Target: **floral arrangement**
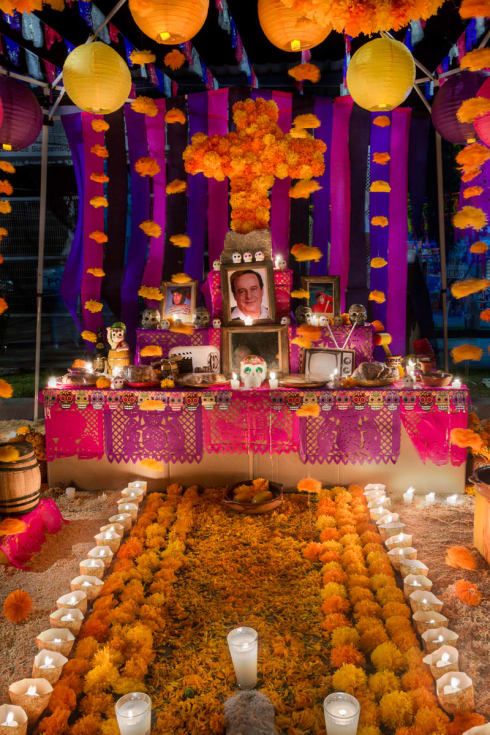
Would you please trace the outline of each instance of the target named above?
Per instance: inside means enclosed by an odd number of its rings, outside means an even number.
[[[94,208],[98,208],[102,207],[107,208],[108,206],[108,201],[106,197],[102,196],[95,196],[90,199],[90,205],[94,207]]]
[[[309,291],[305,289],[297,289],[292,291],[291,292],[291,297],[293,298],[300,299],[304,299],[309,297]]]
[[[383,303],[386,301],[386,297],[384,293],[384,292],[378,290],[374,290],[369,293],[368,300],[373,301],[379,304]]]
[[[94,118],[91,122],[91,126],[94,131],[97,132],[106,132],[110,127],[109,123],[103,119],[99,118]]]
[[[97,335],[93,331],[87,330],[82,330],[81,335],[82,339],[89,342],[96,343],[97,339]]]
[[[90,232],[89,237],[99,244],[103,244],[108,242],[108,236],[103,232],[99,230],[95,230],[95,231]]]
[[[455,592],[457,597],[466,604],[472,606],[478,606],[482,600],[482,595],[479,589],[476,585],[465,580],[457,580],[455,583]]]
[[[461,69],[467,69],[471,71],[477,71],[489,68],[490,66],[490,49],[486,48],[479,49],[476,49],[465,54],[465,56],[461,59],[460,64]]]
[[[191,246],[191,239],[187,235],[183,234],[177,234],[170,237],[169,240],[171,243],[177,247],[183,248],[187,248]]]
[[[105,173],[93,172],[90,175],[90,180],[95,182],[96,183],[108,183],[110,179],[109,178]]]
[[[383,228],[388,226],[389,222],[387,217],[383,216],[373,216],[371,219],[371,225],[376,226],[382,227]]]
[[[309,81],[316,84],[320,79],[321,75],[320,69],[315,64],[307,63],[302,63],[295,66],[288,70],[288,74],[298,82]]]
[[[386,115],[377,115],[373,120],[373,124],[379,127],[388,127],[391,125],[391,121],[389,117]]]
[[[186,117],[184,113],[181,109],[177,108],[172,108],[166,112],[165,117],[165,122],[168,124],[173,124],[177,123],[182,125],[186,123]]]
[[[386,165],[391,159],[391,157],[389,153],[385,152],[374,152],[373,155],[373,159],[374,163],[376,163],[380,165]]]
[[[97,157],[104,158],[108,158],[109,154],[107,149],[104,145],[96,144],[91,147],[90,152],[97,156]]]
[[[387,261],[384,258],[380,257],[375,257],[371,259],[370,264],[371,267],[377,269],[385,267],[387,265]]]
[[[464,206],[463,208],[454,214],[452,221],[455,228],[460,229],[472,228],[477,231],[481,230],[487,225],[487,218],[486,214],[482,209],[471,206]]]
[[[165,402],[161,400],[151,399],[144,399],[139,406],[140,410],[149,411],[160,411],[165,409]]]
[[[482,241],[477,241],[470,246],[470,252],[476,254],[484,254],[488,251],[488,246],[486,242]]]
[[[451,357],[456,364],[465,360],[472,360],[477,361],[481,360],[482,356],[482,349],[475,345],[465,344],[458,345],[451,349]]]
[[[178,284],[182,284],[190,282],[192,280],[187,274],[183,273],[177,273],[172,275],[171,280],[174,283]]]
[[[84,303],[84,309],[92,313],[97,313],[101,311],[102,311],[103,305],[102,303],[96,300],[92,299],[88,300]]]
[[[10,384],[2,378],[0,378],[0,398],[2,398],[7,399],[12,397],[13,393],[13,388],[11,384]],[[0,313],[2,313],[1,310]]]
[[[259,98],[236,103],[233,107],[233,117],[237,130],[225,136],[207,136],[200,132],[192,137],[192,142],[185,150],[183,155],[186,171],[191,174],[203,173],[207,177],[223,181],[227,176],[230,180],[231,229],[241,233],[246,233],[256,229],[263,229],[269,227],[270,211],[269,192],[276,178],[311,179],[324,173],[325,144],[311,136],[305,139],[296,139],[290,134],[284,134],[278,124],[278,109],[276,103]]]
[[[458,299],[487,289],[490,285],[490,281],[486,279],[471,278],[451,284],[451,292],[454,297]]]
[[[8,594],[4,601],[3,609],[5,617],[11,622],[16,623],[21,622],[27,618],[31,611],[33,604],[32,600],[29,594],[23,590],[17,589]]]
[[[99,376],[96,381],[96,387],[99,389],[107,389],[111,387],[111,379],[105,376]]]
[[[146,299],[153,300],[157,300],[159,301],[163,299],[163,295],[161,291],[158,287],[153,287],[142,285],[138,291],[138,295]]]
[[[175,71],[183,66],[185,62],[185,57],[183,53],[177,49],[173,49],[164,56],[164,61],[165,65]]]
[[[476,196],[480,196],[483,192],[484,190],[482,187],[478,186],[473,186],[469,187],[466,187],[463,191],[463,198],[466,199],[472,198]]]
[[[374,193],[391,193],[391,188],[390,184],[386,181],[381,180],[373,181],[370,187],[370,191]]]
[[[310,194],[323,188],[317,182],[312,180],[299,180],[295,185],[290,188],[289,193],[289,198],[308,198]]]
[[[321,410],[319,404],[315,403],[307,404],[302,406],[297,410],[296,415],[300,417],[308,417],[317,418],[320,414]]]
[[[130,53],[130,61],[134,64],[138,64],[143,65],[149,63],[153,63],[157,60],[155,54],[148,50],[143,50],[139,51],[135,49]]]
[[[153,356],[158,357],[162,357],[162,350],[161,346],[157,345],[148,345],[143,347],[141,351],[141,356],[146,357],[148,356],[153,357]]]
[[[94,276],[94,277],[101,278],[105,276],[105,271],[101,268],[95,267],[97,268],[90,268],[86,269],[86,273],[87,273]]]
[[[160,173],[161,169],[158,163],[155,158],[149,157],[140,157],[135,163],[135,169],[138,174],[142,177],[148,176],[153,177]]]
[[[488,15],[490,11],[487,0],[462,0],[459,12],[461,17],[464,18],[470,19],[474,17],[484,17]]]
[[[0,200],[0,213],[3,214],[7,214],[11,213],[11,206],[9,201],[7,200]]]
[[[158,108],[154,100],[151,98],[143,96],[140,96],[133,100],[132,100],[130,104],[133,111],[146,115],[150,117],[155,117],[158,113]]]
[[[476,119],[484,115],[490,111],[490,100],[484,97],[474,97],[463,101],[457,111],[457,119],[462,123],[472,123]]]
[[[151,237],[155,237],[159,238],[162,232],[161,228],[159,224],[151,220],[147,220],[140,223],[139,226],[147,236]]]
[[[446,564],[453,567],[474,570],[478,567],[477,562],[470,550],[463,546],[453,546],[446,549],[446,556],[445,560]]]
[[[293,245],[290,251],[293,256],[297,262],[317,261],[321,259],[323,255],[321,251],[318,247],[313,246],[309,246],[302,243]]]
[[[166,194],[171,195],[185,192],[187,188],[187,184],[184,180],[175,179],[166,185]]]

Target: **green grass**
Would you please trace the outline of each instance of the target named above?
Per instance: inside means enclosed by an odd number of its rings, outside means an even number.
[[[13,398],[33,398],[34,394],[34,372],[31,373],[22,373],[5,375],[5,379],[13,386],[14,390]],[[45,387],[49,376],[47,373],[40,373],[40,388]]]

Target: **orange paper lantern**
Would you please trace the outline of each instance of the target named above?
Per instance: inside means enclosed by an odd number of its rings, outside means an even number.
[[[313,48],[322,42],[330,32],[331,26],[323,26],[307,18],[303,14],[292,8],[287,7],[279,0],[258,0],[258,12],[260,24],[265,35],[272,44],[284,51],[295,52]]]
[[[168,45],[180,44],[188,41],[194,37],[202,27],[206,19],[209,7],[209,0],[129,0],[129,7],[134,20],[143,33],[156,42]]]

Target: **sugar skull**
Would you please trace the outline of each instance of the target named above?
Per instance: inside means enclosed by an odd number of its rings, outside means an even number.
[[[221,319],[217,318],[214,318],[212,322],[212,325],[214,329],[220,329],[221,327]]]
[[[365,306],[361,304],[352,304],[348,312],[351,323],[359,326],[363,326],[367,319],[367,311]]]
[[[72,392],[68,390],[62,390],[59,394],[59,403],[62,409],[70,409],[74,401],[74,396]]]
[[[373,410],[379,410],[383,408],[384,402],[383,397],[383,393],[379,391],[374,391],[369,394],[369,407]]]
[[[197,307],[195,313],[194,322],[195,328],[208,328],[210,321],[210,315],[208,309],[204,307]]]
[[[318,320],[318,325],[321,327],[327,327],[329,320],[328,316],[326,315],[319,315]]]
[[[202,395],[201,400],[203,408],[207,410],[213,410],[216,404],[215,394],[211,392],[203,392]]]
[[[184,405],[186,409],[193,412],[197,410],[199,406],[199,394],[194,392],[195,393],[186,393],[184,399]]]
[[[116,391],[109,391],[108,395],[107,396],[107,403],[110,410],[114,410],[118,408],[120,403],[120,394]]]
[[[368,403],[368,397],[366,392],[362,391],[355,391],[352,395],[352,403],[355,410],[364,410]]]
[[[290,410],[295,411],[301,407],[302,403],[302,394],[297,392],[287,392],[285,398],[286,404]]]
[[[78,390],[75,399],[75,403],[78,409],[82,410],[88,407],[89,401],[89,395],[88,391],[82,390]]]
[[[163,330],[170,330],[171,326],[171,324],[170,320],[166,318],[162,318],[160,324],[160,329]]]
[[[91,404],[94,409],[97,410],[103,409],[104,404],[105,400],[104,393],[101,391],[93,391],[91,394]]]
[[[221,264],[219,259],[217,259],[213,261],[213,270],[216,271],[220,271]]]
[[[121,398],[120,402],[123,408],[127,410],[132,410],[136,406],[137,402],[137,396],[134,392],[126,391],[121,394]]]
[[[58,395],[56,390],[45,389],[43,393],[43,401],[45,409],[50,409],[56,404]]]
[[[349,393],[345,391],[342,391],[337,393],[335,397],[336,401],[336,405],[338,410],[348,410],[351,405],[351,397]]]
[[[303,397],[303,406],[314,405],[318,404],[317,403],[317,398],[315,393],[311,392],[306,392]]]
[[[247,355],[240,363],[240,376],[246,389],[254,388],[258,388],[266,378],[267,374],[267,364],[262,357],[255,355]]]
[[[318,398],[318,402],[323,412],[324,411],[331,411],[335,404],[335,397],[333,393],[329,392],[322,392]]]
[[[276,269],[283,271],[287,269],[287,262],[282,255],[278,255],[275,259],[275,265]]]
[[[284,406],[284,394],[273,390],[270,394],[270,400],[272,408],[276,410],[281,410]]]
[[[232,253],[232,261],[234,264],[238,264],[242,262],[242,256],[240,252],[236,251]]]
[[[231,391],[218,391],[216,398],[216,404],[220,410],[229,410],[231,403],[232,395]]]
[[[255,252],[255,261],[257,262],[261,262],[265,260],[265,256],[263,251],[259,250]]]
[[[439,411],[448,413],[450,406],[450,397],[448,392],[444,391],[438,391],[435,396],[435,404]]]
[[[253,259],[253,257],[252,252],[248,251],[245,251],[243,255],[243,262],[246,263],[251,263]]]
[[[456,411],[463,411],[467,410],[467,395],[465,391],[461,391],[457,390],[452,393],[452,400],[453,406]]]
[[[407,391],[402,393],[402,405],[406,411],[411,411],[415,409],[416,403],[416,396],[414,392]]]
[[[121,390],[124,386],[124,378],[120,375],[115,375],[112,377],[111,384],[111,388],[114,390]]]
[[[290,317],[286,316],[282,316],[280,321],[281,325],[286,326],[288,326],[290,323]]]
[[[419,394],[419,405],[422,410],[427,411],[431,411],[434,403],[434,394],[430,391],[421,391]]]
[[[307,322],[307,317],[311,317],[313,313],[311,307],[302,305],[301,305],[296,308],[295,312],[296,322],[299,324],[303,324]]]
[[[168,404],[171,410],[175,411],[179,411],[183,409],[184,398],[183,394],[171,393],[168,397]]]
[[[399,394],[395,391],[387,391],[384,396],[385,400],[385,405],[389,410],[394,411],[399,408]]]
[[[160,328],[161,317],[160,313],[158,309],[151,309],[147,308],[142,312],[141,323],[141,327],[144,329],[152,329],[154,330]]]

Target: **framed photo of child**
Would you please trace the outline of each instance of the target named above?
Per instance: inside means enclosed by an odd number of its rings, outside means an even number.
[[[161,312],[162,318],[166,318],[172,321],[179,321],[186,324],[193,324],[196,307],[197,285],[197,280],[192,280],[183,284],[178,284],[171,282],[163,282],[162,287],[163,299],[161,303]]]
[[[323,315],[337,317],[340,315],[340,276],[303,276],[301,279],[302,288],[308,291],[309,295],[307,301],[307,305],[312,309],[313,315]]]

